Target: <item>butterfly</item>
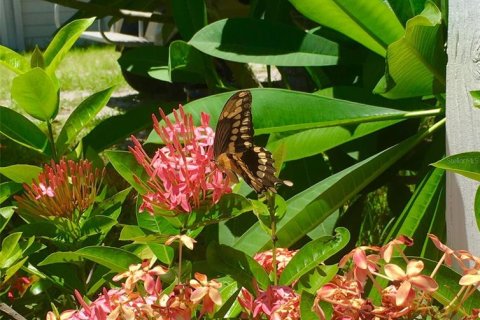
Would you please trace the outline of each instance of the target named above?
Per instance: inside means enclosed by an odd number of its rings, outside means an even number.
[[[254,145],[253,141],[254,129],[253,129],[251,108],[252,102],[252,96],[250,91],[244,90],[236,93],[229,98],[220,114],[216,129],[214,143],[214,157],[218,167],[226,174],[232,182],[238,182],[238,175],[259,194],[267,191],[276,192],[276,186],[283,184],[289,186],[294,185],[291,181],[279,179],[275,175],[274,161],[270,152],[262,147]]]

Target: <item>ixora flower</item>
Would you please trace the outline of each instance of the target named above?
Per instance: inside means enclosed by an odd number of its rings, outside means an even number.
[[[178,284],[166,293],[162,287],[160,276],[165,274],[167,270],[159,265],[155,266],[148,260],[144,260],[141,264],[131,265],[129,270],[114,277],[114,281],[125,279],[120,288],[103,289],[101,294],[93,302],[87,302],[76,289],[74,294],[80,306],[80,310],[67,310],[59,314],[58,310],[50,311],[47,315],[46,320],[148,320],[152,319],[167,320],[189,320],[196,315],[198,320],[206,313],[212,313],[215,309],[215,305],[221,305],[221,297],[218,290],[222,285],[215,280],[208,281],[207,276],[197,272],[194,279],[185,284]],[[202,304],[202,310],[198,311],[199,304]]]
[[[277,266],[277,275],[279,276],[293,257],[299,250],[290,250],[286,248],[276,248],[275,252],[276,256],[275,258]],[[267,273],[271,273],[274,270],[273,265],[273,249],[262,252],[258,253],[253,257],[264,269]]]
[[[99,190],[104,174],[104,170],[94,169],[91,162],[87,160],[80,160],[76,162],[72,160],[65,160],[63,157],[58,164],[52,161],[50,165],[46,164],[43,170],[35,181],[30,185],[24,184],[25,193],[21,196],[15,196],[20,212],[31,215],[47,217],[61,217],[73,219],[76,214],[80,215],[92,205]]]
[[[134,147],[130,149],[138,162],[149,176],[148,181],[143,182],[136,178],[147,190],[140,209],[154,214],[154,206],[164,210],[172,210],[178,213],[187,213],[198,207],[206,201],[217,203],[223,194],[231,192],[229,181],[216,166],[213,160],[213,144],[215,132],[209,125],[209,115],[201,113],[201,125],[196,127],[193,123],[192,115],[185,113],[181,105],[178,110],[174,110],[175,123],[171,122],[160,109],[161,116],[166,125],[161,127],[156,117],[152,115],[155,130],[166,146],[157,150],[152,158],[148,156],[137,139],[132,136]]]

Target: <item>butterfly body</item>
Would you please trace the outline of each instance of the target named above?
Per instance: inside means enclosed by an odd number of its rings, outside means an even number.
[[[252,121],[251,107],[252,99],[250,91],[244,90],[236,93],[227,101],[220,115],[215,135],[214,148],[214,155],[217,166],[225,172],[232,182],[238,182],[237,174],[239,175],[258,193],[262,193],[266,191],[276,192],[276,186],[280,184],[293,185],[290,181],[278,179],[275,175],[274,161],[270,152],[262,147],[254,145],[253,140],[254,131]]]

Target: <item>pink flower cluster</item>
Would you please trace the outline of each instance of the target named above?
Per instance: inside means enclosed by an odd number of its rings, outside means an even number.
[[[46,217],[52,216],[63,217],[72,219],[75,214],[80,215],[93,204],[100,187],[104,174],[104,170],[94,169],[91,162],[87,160],[80,160],[77,162],[63,158],[59,163],[51,162],[51,165],[45,165],[43,170],[35,181],[30,185],[24,184],[25,193],[21,196],[15,196],[20,212],[32,215],[38,215]]]
[[[246,289],[242,288],[241,293],[238,298],[239,302],[250,317],[254,319],[261,319],[265,316],[271,320],[292,319],[300,319],[300,295],[296,293],[292,287],[277,285],[271,285],[266,290],[262,290],[256,287],[255,297]],[[297,252],[282,248],[277,248],[275,252],[276,254],[275,258],[277,274],[280,275],[288,263]],[[273,250],[269,250],[255,255],[254,259],[269,273],[273,272],[274,268]]]
[[[189,284],[177,284],[169,294],[165,293],[162,287],[160,276],[166,273],[166,269],[160,266],[151,266],[150,261],[146,260],[142,263],[130,266],[129,270],[114,277],[114,281],[124,280],[122,288],[104,289],[97,299],[90,303],[86,302],[78,291],[75,291],[75,296],[81,306],[81,310],[68,310],[61,313],[50,311],[47,315],[46,320],[111,320],[115,319],[134,320],[147,320],[151,319],[168,320],[172,319],[183,320],[189,320],[196,315],[200,318],[205,314],[214,312],[216,306],[222,305],[222,300],[218,290],[222,285],[215,280],[208,281],[207,276],[195,272],[195,279],[190,280]],[[198,315],[196,310],[199,305],[203,305]]]
[[[216,166],[213,160],[213,145],[215,132],[209,125],[209,115],[201,113],[201,125],[197,127],[193,125],[193,119],[190,114],[186,114],[181,105],[178,111],[174,110],[175,124],[160,110],[161,116],[166,125],[161,127],[156,117],[152,115],[155,130],[166,146],[157,150],[152,159],[148,156],[137,139],[132,136],[134,147],[130,149],[137,161],[144,169],[149,177],[147,182],[143,182],[137,179],[148,191],[143,197],[143,202],[140,209],[153,213],[155,207],[166,210],[173,210],[178,213],[191,212],[193,208],[197,208],[205,201],[216,203],[223,194],[232,192],[228,180]]]
[[[448,319],[456,310],[476,289],[480,283],[480,259],[465,251],[455,251],[443,245],[435,235],[429,235],[435,244],[444,254],[434,271],[429,275],[422,274],[425,265],[421,260],[409,259],[403,254],[403,246],[413,246],[413,240],[405,236],[401,236],[382,247],[366,246],[356,248],[340,260],[339,266],[343,267],[351,260],[353,265],[345,275],[337,275],[329,283],[318,290],[313,309],[321,319],[326,319],[325,311],[319,305],[320,300],[329,303],[333,309],[331,320],[383,319],[414,319],[428,316],[434,319]],[[459,283],[463,287],[461,291],[449,305],[442,310],[433,307],[431,294],[439,289],[434,277],[443,262],[450,266],[453,256],[465,272]],[[364,289],[370,280],[381,296],[381,305],[376,306],[366,297]],[[394,251],[402,257],[406,265],[406,269],[390,262]],[[387,286],[383,287],[378,280],[380,278],[388,280]],[[474,311],[474,315],[463,319],[478,319],[478,311]],[[467,265],[473,262],[473,268]]]

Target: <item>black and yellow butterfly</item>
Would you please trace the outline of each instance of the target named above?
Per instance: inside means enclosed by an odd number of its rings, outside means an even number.
[[[241,176],[257,193],[263,193],[266,191],[276,192],[276,186],[282,184],[289,186],[293,185],[291,181],[278,179],[275,175],[274,161],[270,152],[264,148],[253,144],[254,129],[253,129],[251,108],[252,100],[251,91],[245,90],[236,93],[227,101],[220,115],[216,129],[214,145],[214,156],[217,164],[227,175],[232,182],[238,182],[237,174]]]

